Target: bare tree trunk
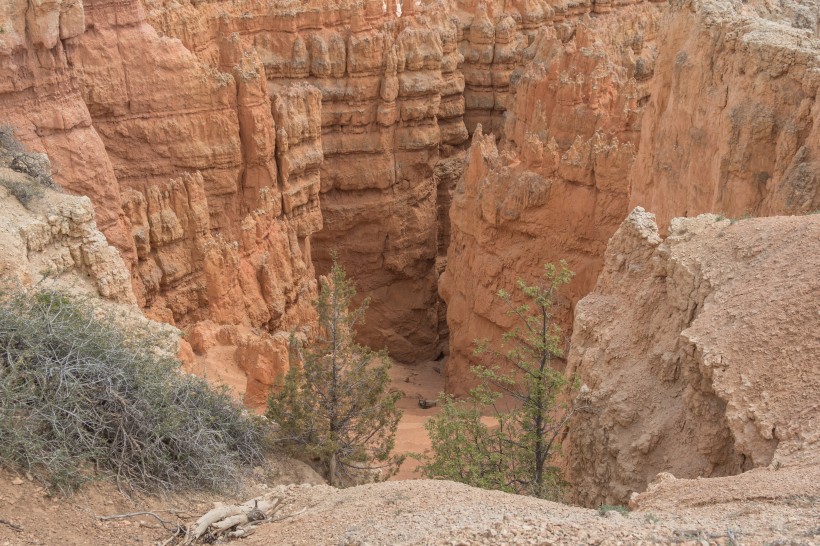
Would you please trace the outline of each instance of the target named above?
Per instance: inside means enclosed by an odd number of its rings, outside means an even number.
[[[337,468],[337,460],[335,452],[330,459],[329,477],[330,485],[334,487],[338,487]]]

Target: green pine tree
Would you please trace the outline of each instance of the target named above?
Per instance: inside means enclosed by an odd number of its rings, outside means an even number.
[[[427,421],[426,427],[432,441],[432,451],[422,458],[421,472],[427,477],[453,480],[471,485],[546,498],[558,497],[562,483],[559,469],[550,464],[550,459],[560,448],[561,438],[571,417],[579,409],[579,402],[571,396],[577,383],[552,366],[552,358],[563,356],[561,328],[553,322],[553,309],[558,290],[572,279],[573,274],[562,260],[560,267],[546,263],[542,283],[531,286],[520,280],[517,285],[529,303],[518,306],[514,305],[510,294],[501,289],[497,295],[509,308],[509,314],[516,319],[516,326],[503,335],[504,351],[492,350],[486,341],[476,342],[476,352],[487,364],[473,367],[472,372],[482,381],[466,401],[457,401],[450,397],[442,397],[442,413]],[[502,409],[499,399],[506,396],[508,408]],[[482,421],[482,414],[491,417],[489,425]]]
[[[340,486],[358,483],[364,474],[372,475],[378,469],[383,480],[395,473],[404,458],[391,454],[401,412],[395,405],[402,394],[388,391],[390,361],[385,351],[376,352],[355,342],[355,328],[362,322],[368,301],[351,311],[351,302],[356,293],[352,282],[347,279],[344,271],[335,259],[330,275],[320,278],[320,294],[316,304],[319,320],[318,335],[312,344],[302,347],[294,341],[294,347],[303,364],[292,366],[286,375],[282,389],[269,397],[267,416],[280,425],[280,436],[286,444],[299,453],[320,461],[331,485]]]

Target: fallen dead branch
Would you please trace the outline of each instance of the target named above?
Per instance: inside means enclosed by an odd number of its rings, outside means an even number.
[[[173,535],[158,546],[186,546],[195,544],[212,543],[221,538],[229,539],[246,537],[253,533],[258,525],[268,521],[272,521],[272,517],[281,506],[283,498],[277,497],[273,492],[237,505],[226,505],[217,507],[205,513],[194,522],[185,528],[181,527],[173,530]]]
[[[0,519],[0,524],[3,524],[7,526],[16,532],[22,532],[23,528],[22,527],[4,519]]]

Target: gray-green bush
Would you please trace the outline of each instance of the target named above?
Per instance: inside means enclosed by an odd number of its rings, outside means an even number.
[[[44,192],[43,188],[37,185],[33,182],[9,180],[0,177],[0,182],[19,202],[25,206],[29,204],[32,200],[43,196]]]
[[[168,338],[141,321],[131,321],[94,309],[89,302],[52,292],[27,293],[11,291],[0,294],[0,464],[29,472],[63,490],[71,490],[93,477],[114,477],[121,488],[143,490],[182,488],[231,489],[237,484],[241,465],[261,463],[266,445],[266,425],[236,404],[225,390],[216,390],[201,379],[180,373],[178,360],[166,349]]]
[[[46,154],[35,152],[26,152],[23,146],[16,140],[13,128],[7,125],[0,125],[0,167],[6,167],[12,170],[29,176],[31,180],[10,179],[0,175],[0,185],[3,186],[26,207],[33,199],[41,197],[44,193],[44,188],[58,189],[51,172],[51,164]]]

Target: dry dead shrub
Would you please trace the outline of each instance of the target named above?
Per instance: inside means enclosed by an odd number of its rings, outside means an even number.
[[[201,379],[180,373],[177,358],[167,350],[168,338],[146,321],[126,320],[95,308],[87,301],[52,292],[26,293],[19,291],[0,292],[0,464],[30,472],[66,492],[94,477],[112,476],[123,489],[152,490],[178,488],[203,488],[223,490],[235,487],[241,465],[260,463],[263,459],[267,426],[235,403],[226,391],[215,389]]]

